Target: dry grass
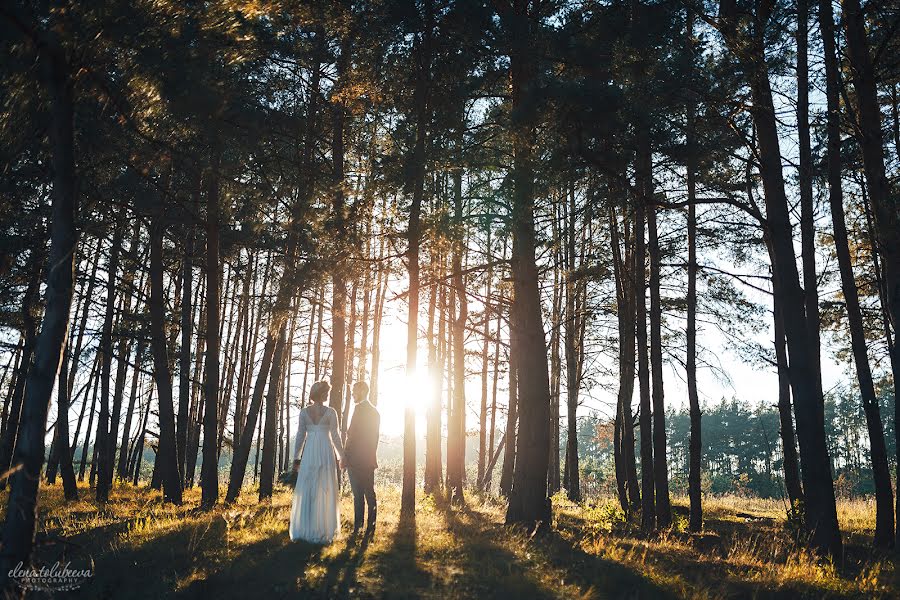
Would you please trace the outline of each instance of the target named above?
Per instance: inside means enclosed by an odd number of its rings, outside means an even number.
[[[344,529],[336,543],[323,547],[289,542],[286,529],[291,494],[282,488],[271,502],[259,503],[250,489],[235,506],[199,511],[199,490],[189,490],[183,507],[162,504],[158,492],[117,485],[108,504],[101,508],[88,499],[65,505],[59,486],[43,490],[40,534],[60,534],[90,549],[96,561],[96,577],[83,591],[83,598],[207,598],[287,597],[576,598],[821,598],[897,598],[897,571],[893,560],[872,554],[867,548],[875,510],[867,501],[843,502],[838,510],[848,547],[846,564],[837,567],[794,548],[783,526],[784,507],[777,502],[731,497],[708,499],[705,504],[706,530],[697,536],[684,533],[685,500],[675,499],[676,525],[660,535],[645,538],[633,530],[610,501],[577,506],[556,495],[554,531],[532,539],[522,530],[502,525],[504,506],[493,498],[469,494],[467,508],[453,508],[431,497],[419,496],[415,517],[400,519],[398,490],[390,487],[379,489],[379,527],[373,539],[353,541],[348,537],[350,497],[342,498]]]

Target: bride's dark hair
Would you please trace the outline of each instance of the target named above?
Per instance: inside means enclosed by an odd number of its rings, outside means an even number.
[[[314,383],[312,385],[309,393],[310,401],[315,403],[324,402],[330,390],[330,383],[326,380],[322,380]]]

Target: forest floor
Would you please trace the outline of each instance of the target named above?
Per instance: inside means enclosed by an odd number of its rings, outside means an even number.
[[[379,488],[379,522],[374,538],[354,540],[348,534],[353,503],[347,494],[342,500],[343,531],[334,543],[325,547],[290,542],[286,533],[291,493],[281,487],[271,503],[260,503],[249,488],[237,504],[207,512],[199,511],[199,489],[188,490],[183,507],[162,504],[158,491],[119,485],[104,508],[87,499],[65,505],[59,485],[43,489],[39,539],[61,537],[89,550],[95,562],[95,578],[71,597],[99,599],[224,598],[492,598],[897,598],[900,591],[896,558],[875,555],[868,548],[875,507],[866,501],[842,502],[839,511],[847,552],[840,568],[792,548],[780,502],[732,498],[708,499],[705,504],[705,532],[696,536],[683,532],[686,512],[683,501],[676,499],[674,528],[652,537],[641,536],[622,520],[616,504],[605,499],[589,505],[570,504],[560,495],[554,497],[554,527],[550,533],[531,538],[525,531],[503,525],[504,507],[498,500],[470,493],[466,508],[454,507],[420,494],[414,518],[400,520],[398,489]],[[92,497],[88,488],[82,488],[82,498]]]

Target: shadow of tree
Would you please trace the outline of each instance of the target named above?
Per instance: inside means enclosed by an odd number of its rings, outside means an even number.
[[[585,597],[609,599],[674,598],[675,596],[640,573],[623,565],[586,552],[554,530],[528,539],[523,530],[519,532],[527,548],[526,556],[533,553],[541,556],[543,565],[549,564],[560,572],[567,582],[581,589]],[[525,597],[559,597],[560,591],[541,580],[540,569],[529,570],[521,558],[507,551],[490,541],[516,532],[516,527],[495,523],[467,505],[452,507],[445,503],[439,503],[449,527],[458,532],[458,537],[465,542],[472,540],[489,540],[472,549],[473,556],[493,556],[509,564],[510,573],[514,576],[508,582],[512,587],[493,592],[494,597],[505,597],[512,593]],[[485,530],[496,530],[494,535],[484,535]],[[474,571],[478,570],[477,565],[473,565]],[[456,515],[464,515],[464,520]]]

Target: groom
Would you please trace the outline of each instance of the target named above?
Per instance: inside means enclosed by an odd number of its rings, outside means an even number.
[[[344,453],[344,466],[348,469],[349,479],[354,498],[354,536],[362,529],[365,505],[368,504],[368,522],[366,533],[374,532],[377,508],[374,486],[374,471],[377,466],[376,451],[379,439],[380,416],[376,408],[368,401],[369,385],[363,381],[358,381],[353,385],[354,411],[348,430]]]

